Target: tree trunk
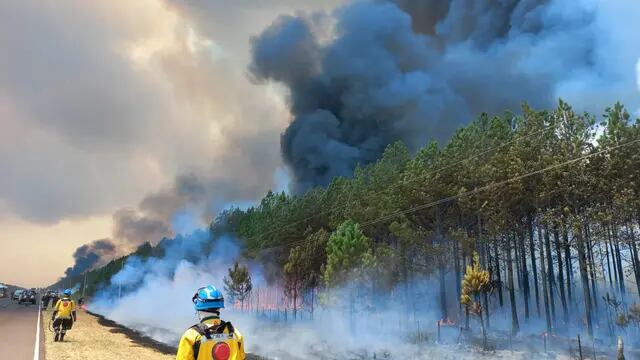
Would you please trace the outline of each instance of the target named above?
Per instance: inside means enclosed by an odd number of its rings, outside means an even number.
[[[616,256],[614,247],[613,243],[613,239],[612,232],[613,232],[612,225],[609,225],[607,235],[608,233],[608,245],[610,250],[612,262],[613,270],[614,281],[617,293],[620,289],[620,278],[618,275],[617,257]]]
[[[552,254],[550,244],[550,237],[547,225],[546,227],[545,225],[544,234],[546,255],[547,273],[548,286],[549,292],[548,292],[551,311],[551,315],[552,323],[554,323],[553,327],[555,328],[555,323],[556,319],[554,290],[555,286],[555,278],[554,274]]]
[[[470,329],[469,322],[469,307],[467,306],[465,306],[465,325],[464,329],[468,331]]]
[[[497,277],[498,285],[498,292],[499,302],[501,309],[504,305],[503,298],[502,285],[502,281],[500,268],[500,264],[498,250],[498,243],[497,239],[494,239],[494,249],[495,267],[494,271],[495,271]]]
[[[295,286],[293,290],[293,317],[295,321],[297,318],[297,307],[298,289],[298,285],[296,280]]]
[[[448,319],[447,304],[446,296],[445,279],[445,274],[444,265],[442,261],[439,269],[440,291],[440,303],[441,309],[442,319]]]
[[[592,245],[590,228],[588,224],[585,224],[585,233],[587,249],[587,253],[589,266],[589,271],[591,280],[592,294],[592,304],[597,320],[598,306],[598,301],[597,303],[598,296],[596,284],[597,279],[596,276],[595,266],[595,262],[593,254],[593,247]]]
[[[483,306],[485,310],[486,316],[486,327],[489,328],[490,326],[489,305],[489,301],[487,291],[482,291],[483,302]],[[489,258],[488,253],[488,245],[483,242],[482,241],[480,245],[482,250],[483,267],[490,270],[490,266],[488,266],[488,262],[487,259]]]
[[[576,242],[578,253],[578,258],[580,271],[583,290],[584,301],[585,315],[587,323],[587,332],[590,337],[593,337],[592,317],[591,308],[592,308],[591,303],[589,287],[589,282],[587,270],[585,247],[582,231],[582,227],[581,226],[577,233],[578,237]]]
[[[522,270],[521,263],[520,261],[521,257],[519,251],[519,240],[517,239],[517,235],[514,236],[516,236],[513,240],[513,252],[514,250],[513,260],[515,264],[517,282],[517,286],[519,290],[519,291],[523,292]]]
[[[440,297],[440,302],[442,319],[448,319],[448,315],[447,306],[445,276],[446,276],[445,265],[445,259],[444,261],[445,254],[441,254],[439,261],[439,267]],[[438,238],[438,242],[441,249],[445,249],[445,243],[444,234],[442,229],[441,212],[440,208],[438,206],[436,209],[436,227]]]
[[[627,226],[629,230],[630,236],[630,250],[632,259],[632,263],[636,282],[637,290],[640,295],[640,260],[638,257],[638,249],[637,249],[635,233],[632,225],[628,224]]]
[[[542,279],[543,291],[543,296],[545,313],[545,317],[547,329],[548,334],[552,332],[552,324],[551,320],[549,300],[548,291],[548,284],[545,263],[545,256],[543,236],[542,231],[542,227],[538,225],[538,239],[540,251],[540,266]]]
[[[534,234],[533,221],[531,215],[528,220],[529,245],[531,258],[531,265],[534,279],[533,280],[534,285],[536,306],[538,317],[542,316],[541,315],[540,305],[539,298],[539,292],[538,279],[536,259],[535,251],[534,238]]]
[[[601,272],[603,280],[603,281],[606,285],[606,278],[607,280],[606,273],[604,263],[604,254],[602,248],[602,242],[600,241],[597,242],[600,260]]]
[[[509,235],[506,240],[507,242],[507,263],[509,294],[510,302],[511,306],[512,324],[512,334],[516,335],[519,331],[519,325],[517,311],[517,307],[514,289],[513,262],[512,264],[511,243],[512,243],[511,236],[513,235]]]
[[[479,314],[481,325],[482,334],[483,340],[483,350],[487,350],[487,336],[486,331],[485,324],[483,320],[482,309],[481,310]]]
[[[616,229],[612,228],[613,239],[616,259],[617,265],[617,270],[619,278],[619,283],[621,295],[624,297],[626,293],[624,278],[624,274],[622,266],[622,261],[620,251],[619,241],[617,231]]]
[[[611,265],[609,257],[609,246],[608,248],[609,241],[608,241],[610,237],[609,234],[609,229],[603,223],[603,228],[607,234],[607,238],[605,240],[605,247],[604,245],[607,264],[607,272],[609,281],[610,289],[613,289],[613,282],[611,272]]]
[[[314,318],[315,297],[315,287],[312,287],[311,290],[311,303],[310,310],[311,320],[315,319]]]
[[[563,317],[564,327],[568,326],[569,317],[567,304],[565,292],[564,277],[562,259],[562,254],[559,236],[559,233],[557,227],[554,227],[554,231],[553,231],[556,254],[558,265],[558,281],[560,297],[562,305],[563,311]]]
[[[572,265],[570,244],[569,242],[568,231],[565,226],[563,231],[563,235],[565,255],[566,278],[567,284],[567,294],[569,303],[573,303],[572,292],[573,269]]]
[[[459,241],[455,239],[454,244],[454,263],[455,279],[458,299],[460,298],[461,294],[461,278],[460,255],[460,248]],[[459,309],[458,307],[459,314],[461,314],[462,308],[462,304],[458,301]]]
[[[528,270],[527,265],[525,248],[524,241],[524,235],[519,229],[517,239],[520,250],[520,261],[522,268],[522,284],[523,296],[525,312],[525,319],[529,319],[529,300],[530,296]]]

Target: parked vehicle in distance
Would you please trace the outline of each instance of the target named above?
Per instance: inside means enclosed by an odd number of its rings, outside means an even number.
[[[18,302],[20,304],[27,304],[31,303],[32,304],[36,304],[36,292],[32,290],[29,290],[22,292]]]
[[[8,291],[9,293],[8,287],[2,284],[0,284],[0,298],[4,298],[8,297]]]
[[[14,291],[12,298],[12,300],[17,301],[19,301],[24,290],[20,289],[18,289]]]

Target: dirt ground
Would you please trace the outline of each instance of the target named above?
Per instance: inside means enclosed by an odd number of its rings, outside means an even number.
[[[159,348],[151,340],[136,336],[136,334],[128,334],[126,329],[82,311],[78,311],[78,320],[74,325],[73,329],[67,333],[63,342],[53,342],[54,334],[48,328],[51,310],[44,312],[42,322],[45,329],[45,354],[46,360],[76,360],[91,359],[114,360],[126,359],[147,360],[164,360],[175,359],[175,353],[170,353],[172,348]]]

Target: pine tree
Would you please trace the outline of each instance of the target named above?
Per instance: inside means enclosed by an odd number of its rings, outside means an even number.
[[[251,293],[252,287],[252,282],[248,267],[240,265],[236,261],[234,266],[228,269],[228,276],[223,279],[226,293],[232,301],[240,301],[241,305],[241,310],[244,310],[244,303]]]
[[[483,339],[483,347],[487,349],[487,338],[485,326],[483,319],[483,307],[480,301],[480,294],[485,292],[490,280],[489,272],[481,267],[478,254],[474,251],[473,256],[472,265],[468,265],[466,269],[462,284],[460,303],[471,313],[479,316],[481,324]]]

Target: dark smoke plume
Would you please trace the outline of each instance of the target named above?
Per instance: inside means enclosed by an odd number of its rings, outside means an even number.
[[[77,248],[73,255],[75,262],[74,266],[66,269],[65,274],[66,277],[77,275],[91,269],[100,264],[101,260],[113,257],[117,252],[116,246],[111,239],[100,239],[81,246]]]
[[[509,1],[445,0],[356,1],[329,15],[317,14],[279,17],[268,29],[252,40],[251,74],[257,81],[274,81],[287,86],[290,95],[289,104],[293,120],[282,135],[281,148],[284,160],[293,171],[298,192],[316,185],[326,185],[333,177],[350,175],[356,165],[372,162],[380,156],[386,145],[400,139],[415,149],[432,139],[447,140],[456,129],[482,112],[494,113],[519,109],[524,101],[536,107],[547,107],[557,101],[559,83],[568,79],[575,81],[578,74],[597,72],[597,63],[592,25],[593,15],[582,6],[570,6],[566,1],[513,0]]]
[[[115,238],[133,246],[141,244],[145,242],[156,242],[163,237],[171,233],[170,224],[168,224],[160,218],[144,216],[137,210],[129,208],[116,211],[113,216],[114,222],[114,228],[113,235]]]

